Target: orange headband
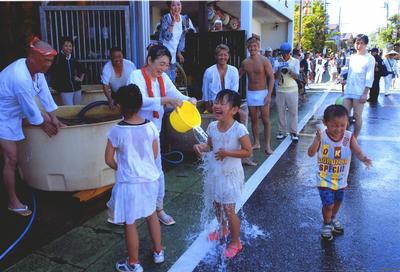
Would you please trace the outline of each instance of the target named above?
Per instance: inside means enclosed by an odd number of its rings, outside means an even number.
[[[55,56],[57,55],[57,51],[52,48],[50,49],[52,50],[48,51],[34,46],[36,45],[33,45],[41,41],[37,36],[33,37],[29,44],[30,49],[44,56]]]

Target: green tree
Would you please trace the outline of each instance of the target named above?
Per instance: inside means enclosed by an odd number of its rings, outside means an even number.
[[[389,21],[387,27],[381,28],[378,31],[378,35],[377,42],[380,48],[386,48],[388,44],[391,44],[400,43],[400,15],[398,14],[392,16],[387,20]]]
[[[327,18],[323,3],[318,0],[312,2],[311,13],[308,15],[303,15],[302,24],[302,28],[301,47],[306,51],[319,51],[321,52],[325,44],[327,32]],[[299,4],[296,4],[295,8],[294,23],[294,27],[295,37],[294,42],[297,46],[299,43],[298,37],[299,29],[299,13],[300,11]]]

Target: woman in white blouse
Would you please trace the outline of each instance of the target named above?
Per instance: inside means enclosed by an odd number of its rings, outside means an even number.
[[[206,69],[203,78],[203,84],[202,88],[203,98],[202,98],[206,103],[206,109],[210,112],[212,112],[212,105],[219,91],[225,89],[229,89],[238,92],[239,86],[239,73],[237,68],[233,66],[228,64],[229,58],[229,48],[226,44],[221,44],[216,47],[215,52],[216,64]]]
[[[171,60],[171,55],[168,49],[162,45],[155,45],[149,48],[146,64],[139,70],[135,70],[131,75],[128,84],[134,84],[138,86],[143,96],[143,105],[139,112],[139,116],[153,122],[156,126],[159,132],[161,131],[163,115],[164,115],[164,106],[169,105],[173,107],[181,106],[184,99],[196,104],[196,98],[191,98],[182,94],[175,86],[171,80],[165,72],[167,71]],[[156,163],[157,166],[160,171],[159,184],[159,191],[156,206],[159,220],[166,225],[171,225],[175,223],[174,219],[163,210],[163,201],[165,193],[165,184],[164,175],[162,169],[160,152],[157,156]],[[160,146],[158,149],[160,151]]]

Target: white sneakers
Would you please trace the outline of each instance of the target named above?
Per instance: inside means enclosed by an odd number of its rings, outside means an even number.
[[[153,254],[153,259],[154,263],[158,263],[156,264],[164,262],[165,258],[164,254],[164,250],[162,250],[158,253],[154,251]]]

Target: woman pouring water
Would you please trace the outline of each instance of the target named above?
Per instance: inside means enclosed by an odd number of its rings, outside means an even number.
[[[132,83],[138,86],[143,96],[143,105],[138,114],[143,118],[150,120],[155,124],[159,132],[161,131],[162,121],[164,113],[164,106],[169,105],[173,107],[181,106],[184,99],[196,104],[196,98],[191,98],[182,94],[175,86],[165,72],[167,71],[171,60],[171,55],[168,49],[162,45],[155,45],[149,48],[146,63],[140,70],[135,70],[131,75],[128,84]],[[160,153],[157,157],[156,163],[161,174],[159,178],[159,191],[156,204],[158,218],[163,224],[168,225],[176,224],[175,223],[174,219],[163,210],[163,200],[165,193],[165,182],[162,170],[161,159]]]

